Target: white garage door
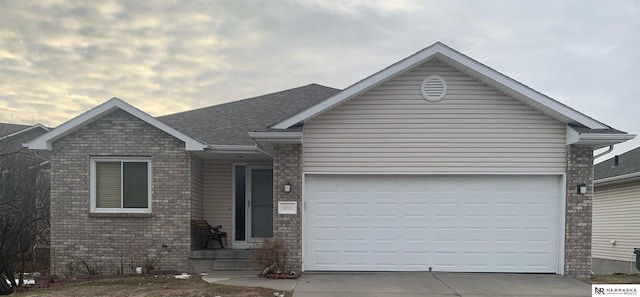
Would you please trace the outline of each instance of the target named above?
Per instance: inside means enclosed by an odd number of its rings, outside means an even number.
[[[435,176],[307,175],[305,181],[305,270],[390,271],[427,271],[430,267],[435,271],[488,272],[558,272],[558,240],[559,234],[560,176]]]

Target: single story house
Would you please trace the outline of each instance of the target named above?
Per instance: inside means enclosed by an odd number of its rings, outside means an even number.
[[[27,144],[30,149],[51,151],[51,248],[52,272],[63,274],[79,261],[115,267],[129,260],[127,255],[144,251],[146,260],[158,254],[161,244],[171,250],[160,261],[161,267],[186,270],[191,254],[190,219],[204,218],[228,231],[232,249],[250,248],[265,238],[280,238],[287,244],[289,268],[298,271],[429,271],[553,273],[587,277],[591,271],[591,223],[593,190],[593,150],[629,140],[635,136],[615,129],[546,96],[439,42],[430,46],[341,90],[314,84],[262,96],[155,118],[116,97],[74,118]]]
[[[636,256],[633,248],[640,248],[640,147],[639,147],[595,165],[595,183],[593,205],[593,224],[592,251],[593,271],[597,274],[630,273],[639,273],[636,267]]]

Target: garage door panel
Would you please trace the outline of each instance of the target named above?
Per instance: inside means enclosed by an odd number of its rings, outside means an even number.
[[[430,235],[429,228],[422,226],[416,226],[412,227],[406,227],[401,230],[400,234],[404,235],[400,238],[405,242],[411,243],[416,245],[420,243],[428,243],[427,239]]]
[[[368,212],[367,203],[363,202],[355,203],[357,202],[345,202],[344,205],[344,214],[345,218],[350,219],[348,218],[360,219],[364,218],[365,219],[367,218]]]
[[[558,244],[558,212],[560,201],[560,178],[555,176],[360,176],[308,175],[305,182],[305,270],[341,270],[396,271],[428,270],[430,266],[437,271],[521,272],[557,272]]]
[[[345,237],[345,242],[354,243],[358,242],[367,243],[370,237],[367,227],[344,227],[343,229],[344,239]]]

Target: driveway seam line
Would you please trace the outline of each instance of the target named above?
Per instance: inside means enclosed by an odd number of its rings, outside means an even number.
[[[452,291],[453,291],[456,296],[462,297],[462,295],[458,293],[458,292],[445,282],[439,278],[438,277],[435,273],[431,272],[431,275],[447,287]]]

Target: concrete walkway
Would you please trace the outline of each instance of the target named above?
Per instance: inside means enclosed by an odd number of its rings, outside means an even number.
[[[257,272],[230,272],[219,272],[209,273],[201,278],[208,283],[213,283],[225,285],[248,287],[260,287],[273,289],[277,291],[293,291],[298,280],[266,279],[258,277]]]
[[[591,286],[571,278],[557,275],[522,274],[476,273],[460,273],[399,272],[395,273],[305,273],[298,281],[294,291],[293,297],[321,297],[344,296],[348,297],[381,296],[393,296],[412,297],[422,296],[445,297],[460,296],[464,297],[497,296],[503,297],[514,296],[563,296],[567,297],[580,296],[590,296]]]

